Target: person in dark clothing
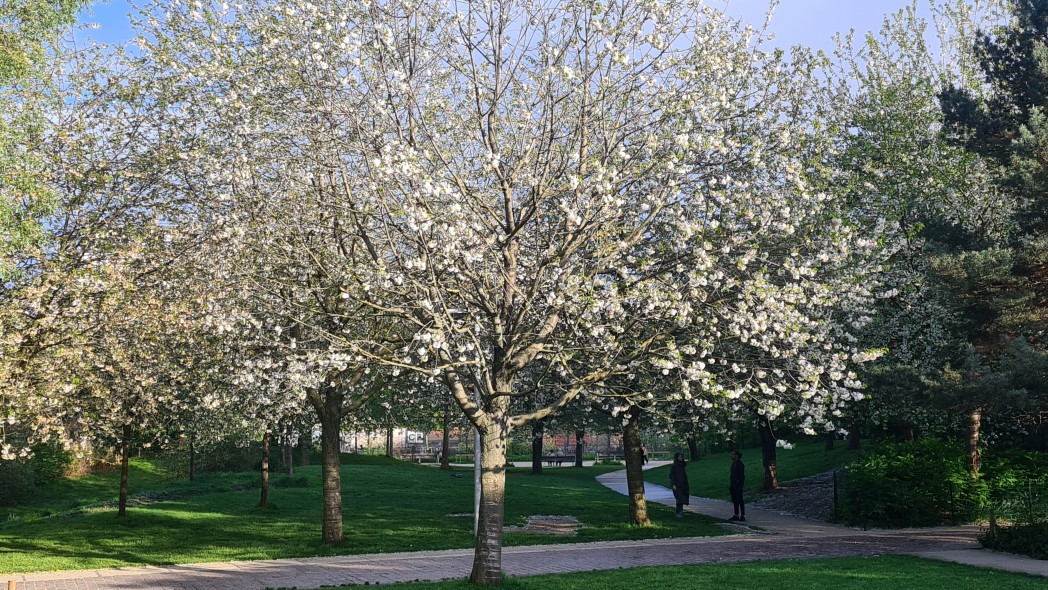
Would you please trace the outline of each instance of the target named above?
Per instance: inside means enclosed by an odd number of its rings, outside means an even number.
[[[689,504],[690,489],[686,469],[686,465],[683,454],[679,452],[674,455],[674,460],[670,470],[670,481],[676,503],[676,517],[680,519],[683,515],[683,506]]]
[[[729,491],[733,505],[734,515],[728,520],[737,521],[745,521],[745,508],[743,494],[745,479],[745,466],[741,460],[741,453],[734,450],[731,454],[732,465],[731,463],[729,482]]]

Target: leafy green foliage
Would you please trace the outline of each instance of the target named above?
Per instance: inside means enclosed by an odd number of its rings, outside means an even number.
[[[75,457],[73,453],[63,448],[56,442],[34,445],[31,463],[36,482],[41,483],[57,482],[64,477],[68,468],[73,464]]]
[[[60,28],[73,23],[78,9],[86,4],[85,0],[17,0],[0,3],[0,83],[4,83],[26,74],[33,62],[43,54],[43,42]]]
[[[992,453],[987,458],[984,474],[989,483],[991,527],[979,539],[982,546],[996,550],[1023,554],[1042,559],[1048,559],[1048,456],[1043,453],[1025,452],[1012,450]]]
[[[30,457],[0,462],[0,506],[9,507],[17,506],[32,502],[38,491],[38,485],[57,482],[63,479],[74,460],[74,455],[55,444],[38,444],[33,447],[33,453]]]
[[[1048,522],[1031,523],[999,528],[992,532],[987,532],[979,536],[979,541],[982,546],[994,550],[1027,555],[1039,559],[1048,559]]]
[[[35,489],[35,479],[32,466],[29,461],[22,460],[0,462],[0,507],[19,505],[29,500],[32,496]]]
[[[981,475],[987,482],[991,500],[999,500],[1013,496],[1031,489],[1048,490],[1048,456],[1044,453],[1006,449],[989,451],[984,457],[984,467]]]
[[[944,305],[959,319],[953,341],[967,340],[972,352],[984,358],[976,364],[965,358],[955,359],[938,381],[951,381],[950,369],[958,370],[964,386],[946,388],[972,397],[968,407],[1010,411],[1013,422],[1023,412],[1033,417],[1048,404],[1048,396],[1043,389],[1046,360],[1044,335],[1048,322],[1043,276],[1048,266],[1048,248],[1043,235],[1048,226],[1048,171],[1043,154],[1048,146],[1048,120],[1044,117],[1048,101],[1048,50],[1043,42],[1048,28],[1048,3],[1044,0],[1009,0],[1010,18],[1006,25],[981,30],[971,46],[979,64],[980,83],[969,88],[950,87],[939,95],[946,138],[995,165],[995,183],[1002,200],[1013,200],[1015,204],[1011,219],[1014,230],[1000,248],[989,249],[962,239],[952,244],[954,256],[938,266],[939,283],[944,286]],[[964,364],[977,368],[974,372],[964,370]]]
[[[890,527],[928,526],[971,521],[986,502],[986,484],[972,478],[967,466],[967,455],[960,445],[928,438],[914,442],[886,443],[870,448],[846,468],[841,500],[841,519],[851,525]]]

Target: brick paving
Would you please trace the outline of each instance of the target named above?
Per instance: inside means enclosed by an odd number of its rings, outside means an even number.
[[[733,526],[734,536],[584,543],[503,548],[503,569],[509,576],[520,576],[645,566],[738,562],[771,559],[801,559],[817,557],[908,554],[1048,576],[1048,562],[986,551],[975,544],[976,527],[959,527],[881,531],[861,531],[748,507],[746,526]],[[472,566],[473,550],[457,550],[145,567],[25,574],[0,574],[0,583],[14,580],[16,590],[263,590],[267,588],[317,588],[327,585],[350,584],[386,584],[409,581],[466,578]],[[694,497],[688,511],[723,517],[730,515],[730,503]],[[672,494],[664,487],[646,484],[647,501],[673,503]],[[626,488],[623,471],[598,478],[604,485],[622,492]]]

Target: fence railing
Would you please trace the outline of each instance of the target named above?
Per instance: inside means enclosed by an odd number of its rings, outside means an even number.
[[[989,501],[987,508],[987,517],[991,536],[1000,526],[1027,525],[1048,522],[1048,486],[1031,480],[1024,484],[1016,485],[1011,493],[1002,498]]]

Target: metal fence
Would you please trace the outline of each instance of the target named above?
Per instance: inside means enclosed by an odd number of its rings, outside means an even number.
[[[987,508],[987,517],[991,531],[1000,526],[1035,524],[1048,522],[1048,485],[1042,482],[1031,480],[1021,484],[1014,486],[1011,492],[1003,497],[989,502]]]

